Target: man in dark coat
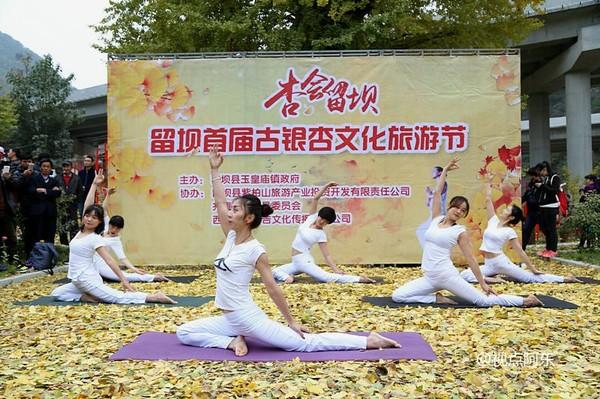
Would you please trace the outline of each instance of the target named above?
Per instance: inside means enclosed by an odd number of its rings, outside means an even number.
[[[64,195],[68,196],[66,214],[61,215],[60,225],[63,227],[59,233],[61,244],[68,245],[70,241],[78,233],[78,201],[80,194],[81,186],[79,182],[79,176],[73,173],[72,168],[72,164],[69,160],[62,163],[62,173],[56,177]]]
[[[16,227],[16,222],[15,217],[17,213],[18,205],[17,192],[22,180],[21,172],[15,168],[11,168],[11,164],[7,164],[3,168],[0,180],[0,263],[13,263],[15,260],[15,256],[17,244]]]
[[[94,167],[94,158],[87,154],[84,158],[84,168],[79,171],[78,176],[79,183],[80,187],[79,198],[79,207],[78,205],[79,215],[83,214],[83,205],[95,178],[96,174]]]
[[[52,167],[52,163],[49,159],[45,159],[40,162],[40,174],[35,174],[29,179],[27,192],[31,200],[29,207],[29,212],[34,242],[42,241],[50,243],[54,243],[54,239],[56,231],[57,213],[56,200],[61,194],[61,189],[57,180],[51,177]]]

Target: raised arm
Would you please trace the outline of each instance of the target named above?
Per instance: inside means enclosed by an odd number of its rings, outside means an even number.
[[[320,189],[315,196],[311,202],[309,212],[311,214],[315,214],[317,211],[318,206],[318,202],[320,199],[322,197],[329,187],[337,186],[338,185],[336,182],[332,181],[330,182],[329,182]]]
[[[110,196],[116,192],[116,188],[112,187],[114,188],[106,189],[105,193],[106,193],[105,197],[102,203],[102,205],[106,217],[110,217],[109,208],[109,202]]]
[[[296,322],[290,313],[288,305],[282,290],[274,280],[270,266],[269,266],[267,254],[263,253],[258,259],[256,265],[256,269],[259,273],[269,295],[278,308],[288,324],[289,327],[296,332],[303,338],[304,338],[303,332],[310,332],[307,328]]]
[[[487,284],[482,274],[478,263],[472,254],[472,250],[470,238],[467,232],[464,232],[459,235],[458,242],[460,248],[467,261],[468,264],[480,285],[483,291],[487,294],[492,294],[496,295],[495,291]]]
[[[491,183],[488,181],[485,186],[486,194],[486,208],[488,220],[495,216],[495,209],[493,204],[492,195],[492,190]]]
[[[230,230],[229,224],[227,223],[228,219],[228,208],[224,188],[219,171],[219,167],[223,164],[223,156],[219,151],[217,145],[213,145],[209,153],[210,175],[214,199],[217,210],[217,214],[219,222],[224,234],[227,235]]]
[[[442,192],[444,189],[448,172],[459,168],[458,159],[454,158],[444,167],[439,177],[432,201],[432,218],[438,217],[441,213],[441,204]]]
[[[104,178],[103,169],[99,169],[95,177],[88,193],[84,202],[83,210],[90,206],[95,204],[95,197],[98,187],[104,182]]]

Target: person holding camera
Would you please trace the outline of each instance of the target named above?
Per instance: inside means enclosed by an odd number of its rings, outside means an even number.
[[[557,255],[558,236],[557,231],[557,220],[560,204],[558,195],[561,187],[561,181],[559,176],[552,169],[550,165],[547,161],[543,161],[535,167],[539,170],[541,181],[534,183],[535,187],[539,190],[540,227],[545,236],[546,242],[545,250],[538,253],[540,257],[551,258]]]
[[[15,218],[18,206],[17,193],[18,188],[21,183],[21,176],[17,169],[12,167],[17,156],[17,151],[10,149],[8,158],[3,158],[1,162],[2,172],[0,180],[0,263],[0,268],[6,269],[5,263],[14,263],[17,245],[16,224]],[[0,153],[4,155],[4,148],[0,146]]]

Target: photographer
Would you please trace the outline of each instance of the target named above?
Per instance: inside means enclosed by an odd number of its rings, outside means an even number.
[[[542,179],[541,182],[533,183],[540,191],[539,199],[540,217],[540,226],[546,238],[546,249],[537,254],[541,257],[551,258],[557,255],[558,236],[557,231],[557,220],[560,204],[558,196],[561,185],[561,181],[559,176],[553,172],[549,163],[544,161],[536,166]]]
[[[10,148],[8,155],[8,159],[4,157],[4,148],[0,147],[0,151],[2,155],[1,165],[2,169],[0,181],[0,235],[3,239],[0,243],[0,255],[2,262],[15,263],[15,257],[17,244],[16,227],[15,217],[17,212],[17,195],[18,189],[21,183],[22,177],[18,169],[19,161],[17,158],[19,152]]]

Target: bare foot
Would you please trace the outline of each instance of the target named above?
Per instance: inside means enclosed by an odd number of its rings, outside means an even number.
[[[292,276],[288,276],[283,282],[286,284],[290,284],[294,282],[294,278]]]
[[[229,349],[233,350],[236,356],[245,356],[248,352],[248,350],[246,342],[243,336],[240,335],[235,338],[234,339],[228,346],[228,350]]]
[[[360,276],[359,284],[360,283],[367,283],[371,284],[376,283],[376,280],[370,278],[366,276]]]
[[[459,304],[455,301],[449,298],[442,295],[443,294],[436,293],[436,303],[439,304],[445,304],[456,305]]]
[[[545,305],[534,295],[529,295],[529,296],[525,298],[523,303],[523,307],[542,307]]]
[[[153,281],[156,282],[167,282],[171,281],[171,280],[167,278],[167,277],[160,273],[155,273]]]
[[[100,301],[95,297],[86,293],[83,293],[80,298],[80,301],[83,302],[99,303]]]
[[[159,303],[172,304],[176,304],[177,302],[172,299],[161,292],[159,291],[157,292],[152,294],[148,294],[146,300],[146,302]]]
[[[384,337],[379,334],[375,332],[371,332],[367,338],[367,349],[371,349],[394,348],[401,348],[401,345],[395,341],[391,339]]]
[[[570,275],[565,277],[564,278],[564,282],[567,283],[582,283],[583,281],[572,275]]]

